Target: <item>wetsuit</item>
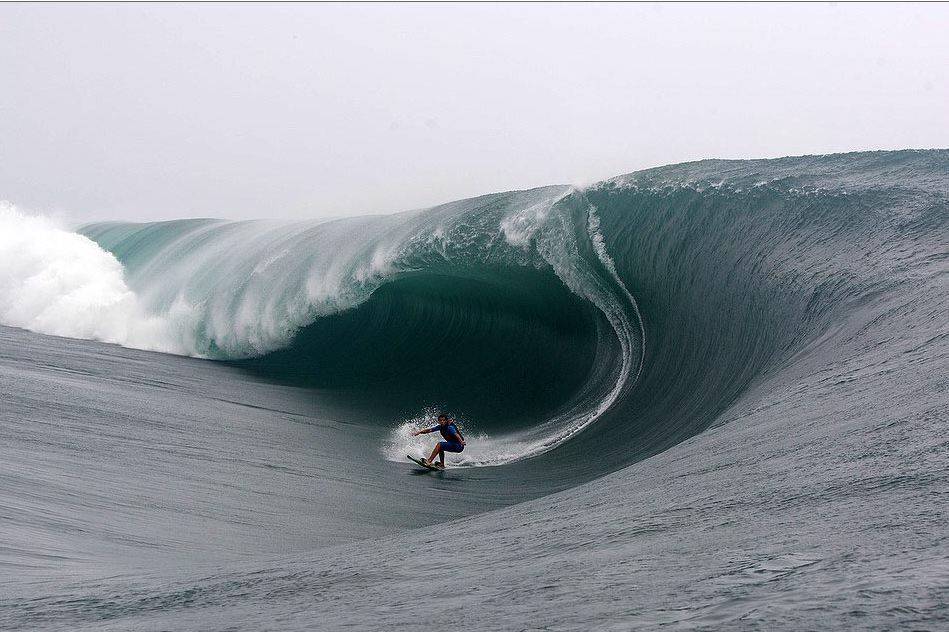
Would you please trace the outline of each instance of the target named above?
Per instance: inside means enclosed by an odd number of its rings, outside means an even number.
[[[438,443],[444,452],[463,452],[464,446],[460,441],[461,435],[455,423],[449,423],[444,426],[439,425],[431,429],[432,432],[438,430],[445,440]]]

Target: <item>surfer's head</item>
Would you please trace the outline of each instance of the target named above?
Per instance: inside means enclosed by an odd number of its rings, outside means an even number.
[[[438,423],[441,425],[445,425],[449,421],[449,417],[444,413],[440,413],[437,418]]]

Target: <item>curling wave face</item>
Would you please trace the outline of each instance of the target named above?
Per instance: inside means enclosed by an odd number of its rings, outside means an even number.
[[[599,237],[595,212],[567,187],[549,187],[536,190],[492,195],[399,215],[298,223],[197,220],[140,225],[96,223],[81,230],[124,263],[126,279],[139,301],[177,335],[175,342],[189,354],[229,361],[266,378],[339,391],[376,402],[385,420],[412,419],[428,406],[448,406],[474,421],[483,436],[462,458],[466,465],[496,465],[546,451],[589,425],[617,400],[641,365],[643,339],[635,302],[619,280]],[[402,458],[409,447],[401,442],[395,452]]]
[[[39,331],[222,360],[267,379],[320,388],[372,405],[391,432],[383,452],[392,459],[422,449],[408,433],[442,405],[459,413],[477,439],[458,461],[469,465],[495,465],[544,454],[559,446],[558,464],[568,452],[578,468],[591,453],[598,468],[615,468],[666,448],[704,430],[741,394],[768,375],[802,359],[884,293],[895,292],[923,263],[899,254],[915,240],[926,244],[943,228],[947,151],[911,151],[821,156],[763,161],[707,161],[637,172],[583,189],[555,187],[491,195],[397,215],[294,223],[193,220],[147,224],[93,223],[74,234],[6,208],[1,256],[17,263],[3,279],[2,322]]]

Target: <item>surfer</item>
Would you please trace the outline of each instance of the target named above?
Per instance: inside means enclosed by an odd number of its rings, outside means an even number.
[[[436,456],[440,457],[439,467],[445,468],[445,452],[452,452],[459,453],[463,451],[466,442],[453,419],[443,413],[438,415],[438,425],[427,429],[422,429],[411,434],[415,436],[439,431],[444,440],[437,443],[430,456],[426,462],[433,466]]]

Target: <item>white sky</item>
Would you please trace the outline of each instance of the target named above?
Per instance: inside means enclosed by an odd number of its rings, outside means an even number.
[[[303,217],[397,211],[490,192],[559,183],[587,183],[640,168],[709,157],[760,157],[882,148],[949,147],[949,5],[894,4],[890,5],[563,5],[6,5],[0,5],[0,197],[26,208],[83,218],[250,217]]]

